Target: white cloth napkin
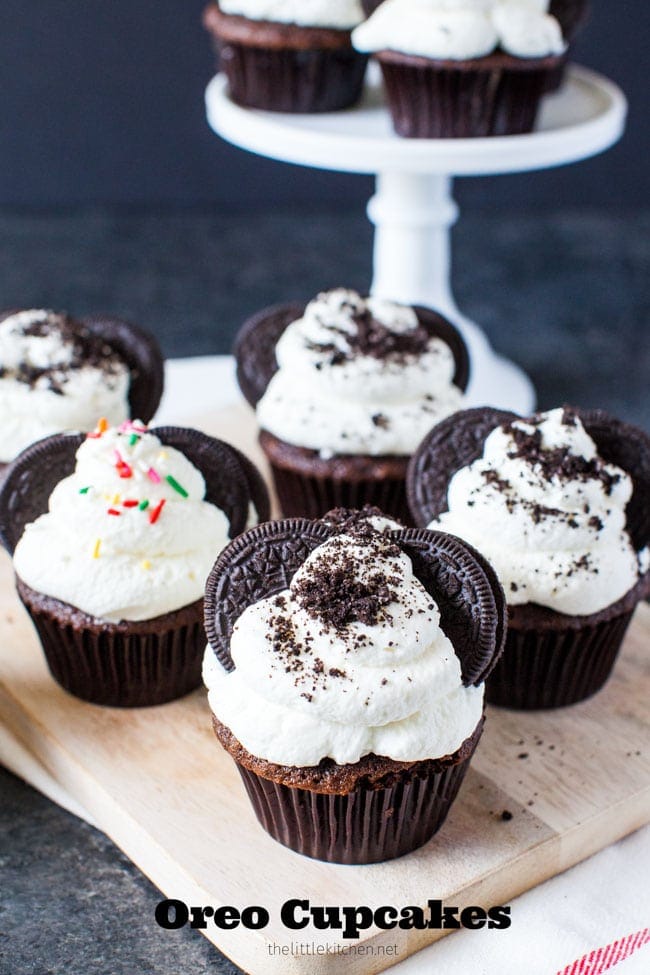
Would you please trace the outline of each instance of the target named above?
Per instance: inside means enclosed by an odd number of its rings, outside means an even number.
[[[605,953],[572,968],[574,962],[598,949],[650,928],[650,830],[648,826],[512,901],[512,926],[505,930],[458,931],[390,969],[390,975],[600,975],[610,971],[615,975],[650,975],[650,943],[648,939],[625,959],[609,967]],[[618,950],[627,950],[624,943]]]

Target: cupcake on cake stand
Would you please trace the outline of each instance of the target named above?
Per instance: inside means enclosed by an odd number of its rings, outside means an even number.
[[[481,176],[543,169],[579,161],[606,150],[620,138],[624,129],[627,107],[624,95],[616,85],[593,71],[572,64],[559,91],[545,98],[536,129],[532,134],[468,139],[405,139],[394,135],[377,73],[369,72],[363,99],[355,109],[323,115],[288,115],[241,108],[229,98],[225,76],[218,74],[206,88],[207,121],[218,135],[238,147],[279,161],[336,171],[376,175],[376,191],[368,205],[368,215],[375,227],[373,293],[403,303],[429,305],[457,324],[470,348],[472,376],[467,395],[469,405],[492,405],[526,414],[535,408],[535,392],[529,379],[519,367],[494,353],[484,332],[459,311],[450,288],[450,229],[459,216],[451,191],[453,176]]]

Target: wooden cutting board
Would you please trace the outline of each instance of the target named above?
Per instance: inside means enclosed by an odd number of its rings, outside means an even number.
[[[94,822],[111,837],[166,896],[194,905],[264,905],[272,917],[266,929],[221,931],[211,924],[203,933],[240,967],[254,975],[330,975],[379,972],[442,936],[440,930],[383,932],[373,928],[356,942],[343,941],[338,931],[288,931],[280,922],[280,907],[288,898],[305,898],[315,905],[425,905],[430,897],[456,906],[508,904],[515,896],[560,872],[650,821],[650,606],[640,606],[611,680],[595,699],[565,710],[522,714],[489,708],[486,729],[457,801],[442,831],[425,848],[391,863],[360,867],[334,866],[308,860],[276,844],[258,826],[232,762],[215,740],[203,691],[163,707],[127,711],[86,705],[67,695],[50,678],[31,624],[14,594],[10,560],[0,555],[0,753],[18,772]],[[199,425],[211,432],[226,434],[254,456],[253,425],[244,408],[232,408]],[[296,944],[307,944],[310,954],[299,954]]]

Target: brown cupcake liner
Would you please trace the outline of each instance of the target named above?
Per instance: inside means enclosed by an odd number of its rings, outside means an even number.
[[[227,76],[230,96],[237,104],[262,110],[291,113],[320,113],[341,110],[353,105],[361,98],[367,58],[350,47],[318,50],[270,49],[216,40],[220,68]]]
[[[285,517],[296,517],[319,518],[335,507],[359,509],[366,505],[377,507],[385,514],[396,518],[405,524],[412,524],[407,502],[405,478],[357,479],[344,480],[323,476],[309,476],[270,463],[275,487],[281,509]]]
[[[61,602],[38,594],[17,579],[18,593],[33,622],[41,642],[49,669],[55,680],[69,693],[87,702],[115,707],[144,707],[162,704],[186,695],[200,685],[205,638],[202,599],[180,610],[143,623],[113,624],[95,620]]]
[[[543,59],[536,68],[527,63],[521,66],[513,65],[514,60],[495,55],[485,59],[486,65],[473,67],[466,62],[456,68],[451,62],[427,63],[426,59],[398,55],[391,52],[379,52],[378,58],[383,74],[389,108],[397,135],[410,138],[468,138],[531,133],[535,123],[541,99],[545,92],[550,74],[558,65],[558,58]]]
[[[402,856],[424,845],[441,827],[458,792],[472,755],[440,771],[417,776],[402,771],[393,783],[379,788],[358,787],[346,794],[325,794],[284,785],[260,776],[240,763],[236,763],[255,813],[262,827],[277,841],[298,853],[323,861],[346,864],[370,864]]]
[[[486,699],[488,703],[506,708],[527,710],[553,708],[574,704],[592,696],[604,686],[612,671],[628,626],[634,613],[634,608],[619,615],[577,628],[519,629],[511,626],[508,630],[504,651],[486,682]]]

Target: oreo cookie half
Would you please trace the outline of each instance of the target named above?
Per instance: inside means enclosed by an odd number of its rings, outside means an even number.
[[[302,317],[306,306],[293,303],[271,307],[260,311],[244,324],[235,341],[233,351],[237,364],[237,379],[243,394],[249,403],[255,407],[264,394],[272,377],[278,369],[275,350],[278,341],[288,325]],[[425,328],[431,337],[440,338],[451,350],[455,363],[454,384],[464,392],[468,384],[470,368],[468,350],[462,337],[454,325],[434,310],[420,306],[412,306],[420,324]]]
[[[415,523],[424,527],[447,508],[447,491],[450,480],[456,472],[482,456],[484,444],[488,435],[498,426],[519,418],[514,413],[486,407],[482,407],[457,412],[444,419],[434,427],[423,441],[409,463],[406,482],[408,503]]]
[[[164,367],[162,354],[157,342],[151,334],[137,326],[118,318],[100,315],[81,318],[81,323],[112,347],[129,368],[131,379],[128,397],[131,417],[147,423],[152,419],[159,405],[162,396],[164,381]]]
[[[270,509],[268,494],[261,478],[249,460],[229,445],[192,429],[169,427],[151,429],[162,442],[179,450],[202,472],[206,483],[206,500],[223,510],[230,522],[230,534],[232,538],[244,531],[247,523],[250,503],[254,505],[260,520],[268,518]],[[85,439],[85,434],[57,434],[37,442],[24,450],[8,468],[0,489],[0,540],[9,553],[13,553],[26,525],[47,511],[49,497],[57,483],[74,472],[76,451]]]
[[[506,606],[504,594],[494,572],[487,562],[467,544],[452,536],[422,529],[406,529],[390,532],[390,537],[412,559],[415,574],[440,607],[442,629],[452,642],[460,661],[464,685],[480,684],[494,667],[503,647],[506,625]],[[316,548],[350,524],[349,520],[338,528],[331,522],[288,519],[255,527],[231,543],[220,555],[208,578],[205,595],[205,626],[209,642],[218,659],[227,670],[233,670],[230,641],[235,623],[247,607],[288,587],[294,575]]]

